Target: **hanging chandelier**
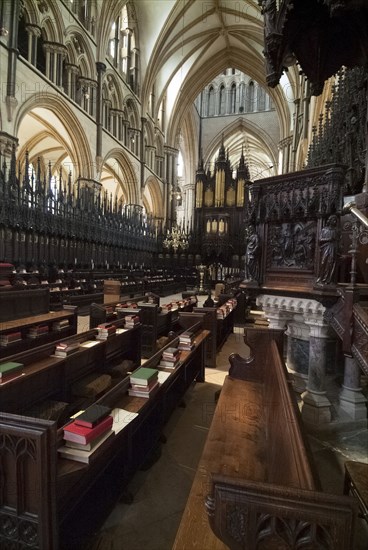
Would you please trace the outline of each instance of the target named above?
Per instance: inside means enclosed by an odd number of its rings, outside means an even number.
[[[170,230],[168,229],[165,239],[163,241],[163,246],[168,249],[173,249],[175,254],[178,249],[186,250],[189,246],[189,242],[188,235],[184,231],[184,230],[180,228],[175,225]]]

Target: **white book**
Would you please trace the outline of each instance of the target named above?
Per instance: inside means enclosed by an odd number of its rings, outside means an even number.
[[[163,371],[159,371],[158,374],[158,380],[159,384],[163,384],[171,375],[171,373]]]
[[[94,346],[98,344],[99,344],[99,342],[95,340],[91,341],[86,341],[80,344],[81,347],[89,348]]]
[[[117,434],[135,418],[138,416],[138,413],[132,412],[124,409],[116,408],[112,410],[111,415],[113,417],[113,421],[112,430]]]
[[[114,432],[110,429],[93,448],[93,449],[89,451],[70,447],[65,445],[60,447],[57,449],[60,456],[63,458],[69,459],[88,464],[90,461],[91,456],[95,453],[98,448],[106,442],[106,440],[114,435]]]

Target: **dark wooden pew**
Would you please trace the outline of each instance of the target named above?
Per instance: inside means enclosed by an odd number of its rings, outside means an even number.
[[[312,460],[289,378],[280,354],[283,332],[258,329],[247,329],[248,341],[252,341],[250,358],[244,359],[237,355],[230,356],[231,367],[223,385],[214,416],[174,545],[174,550],[184,550],[197,547],[203,550],[277,549],[316,548],[332,550],[354,550],[354,530],[357,507],[356,501],[348,497],[322,493]]]
[[[81,345],[79,350],[66,359],[53,357],[55,346],[50,344],[10,358],[24,363],[24,375],[0,385],[0,402],[6,410],[0,412],[0,455],[2,488],[0,495],[0,548],[28,547],[39,550],[78,550],[85,545],[89,535],[104,521],[136,470],[145,463],[159,442],[165,423],[174,407],[178,405],[187,388],[196,379],[204,379],[204,346],[208,333],[198,323],[195,346],[191,352],[182,352],[181,363],[174,371],[169,371],[154,395],[148,399],[128,396],[129,372],[124,372],[106,389],[95,395],[92,401],[138,414],[133,421],[112,437],[98,450],[89,465],[60,457],[56,449],[63,444],[63,423],[37,417],[37,404],[46,399],[62,399],[72,401],[68,414],[82,406],[74,387],[91,374],[99,376],[112,375],[114,370],[130,360],[131,371],[138,367],[140,362],[140,326],[119,333],[88,347],[82,347],[87,342],[95,342],[96,328],[63,341],[78,341]],[[157,352],[145,365],[156,368],[161,354]],[[125,323],[123,319],[115,322],[118,328]],[[175,338],[167,345],[175,345],[179,338]],[[33,416],[26,414],[31,408]]]

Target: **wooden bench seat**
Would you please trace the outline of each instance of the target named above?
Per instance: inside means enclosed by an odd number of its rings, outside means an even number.
[[[361,515],[368,523],[368,463],[357,462],[353,461],[346,461],[345,466],[344,494],[353,494],[358,499]]]
[[[282,332],[259,328],[249,332],[249,339],[260,360],[252,358],[244,359],[236,355],[230,356],[231,368],[222,388],[213,419],[173,548],[179,550],[197,548],[203,550],[245,549],[280,550],[303,547],[310,549],[348,550],[354,548],[354,526],[358,503],[352,498],[322,493],[302,428],[299,412],[281,355]]]

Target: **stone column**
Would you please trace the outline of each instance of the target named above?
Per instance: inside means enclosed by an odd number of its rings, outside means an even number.
[[[309,359],[307,389],[302,395],[302,418],[307,424],[319,425],[331,422],[331,404],[326,394],[326,386],[325,382],[327,353],[327,339],[330,337],[329,328],[322,319],[312,319],[305,322],[310,326]]]
[[[344,379],[339,398],[339,403],[340,409],[349,415],[349,417],[355,420],[363,420],[367,418],[367,400],[363,393],[360,385],[361,369],[354,358],[346,355],[345,357],[344,374]]]
[[[287,298],[283,297],[278,297],[270,295],[259,295],[256,300],[256,304],[262,308],[269,323],[269,328],[280,329],[285,329],[286,326],[289,319],[292,318],[292,314],[288,313],[286,309],[285,305]]]
[[[101,164],[102,154],[102,146],[103,112],[103,104],[102,87],[104,74],[106,70],[106,65],[101,62],[96,62],[97,78],[96,103],[96,162],[98,166]]]
[[[149,156],[149,147],[147,144],[147,152],[145,145],[145,131],[147,120],[145,117],[141,117],[141,121],[140,144],[140,160],[141,164],[140,173],[140,185],[143,196],[143,192],[145,183],[145,165],[150,166],[150,159],[146,158],[146,155]]]
[[[52,82],[58,86],[62,86],[62,62],[67,53],[66,47],[62,44],[51,42],[44,42],[43,46],[46,56],[46,75]]]
[[[121,140],[126,147],[129,148],[130,148],[129,137],[129,122],[128,120],[123,118],[122,121],[122,138]]]
[[[286,332],[287,340],[287,354],[286,361],[287,367],[293,376],[294,384],[293,383],[294,390],[298,393],[302,393],[306,390],[308,377],[309,351],[309,327],[305,324],[303,319],[300,320],[295,319],[288,321],[288,327]]]
[[[6,104],[8,121],[11,122],[13,118],[14,111],[18,103],[16,97],[16,85],[17,61],[19,53],[18,46],[18,31],[21,3],[20,1],[14,1],[12,2],[4,2],[4,13],[3,26],[1,30],[1,36],[6,36],[8,33],[8,41],[7,45],[8,51],[8,61],[5,102]]]
[[[276,308],[272,308],[268,307],[269,308],[264,308],[265,315],[269,323],[269,329],[284,329],[287,325],[289,318],[288,314]]]
[[[188,184],[184,184],[185,198],[185,211],[184,215],[185,219],[188,223],[189,228],[192,228],[192,221],[194,209],[195,188],[195,184],[193,183],[186,183]]]
[[[170,219],[173,221],[175,218],[173,210],[172,190],[175,184],[176,180],[176,164],[177,160],[178,150],[169,146],[164,146],[165,161],[165,171],[164,178],[166,185],[165,206],[166,204],[166,219]]]
[[[79,74],[79,66],[69,63],[65,63],[65,67],[67,75],[67,80],[65,84],[64,91],[72,100],[76,101],[77,78]]]
[[[26,24],[26,28],[28,35],[28,60],[32,65],[36,66],[37,60],[37,46],[38,38],[41,37],[41,29],[38,25],[30,24]]]

